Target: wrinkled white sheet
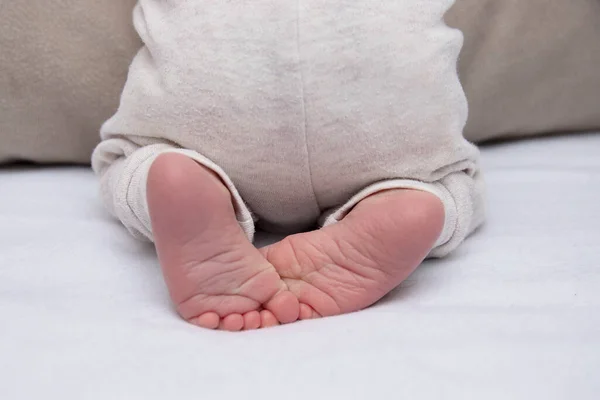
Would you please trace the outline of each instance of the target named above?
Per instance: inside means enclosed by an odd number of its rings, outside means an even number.
[[[243,398],[280,399],[600,399],[600,135],[577,135],[503,144],[484,149],[483,156],[489,190],[489,223],[449,258],[425,263],[410,279],[378,305],[359,313],[248,333],[232,334],[200,330],[181,321],[171,309],[152,247],[132,240],[123,228],[104,213],[97,198],[97,182],[89,170],[81,168],[20,169],[0,170],[0,398],[5,399],[59,398],[66,399],[213,399]]]

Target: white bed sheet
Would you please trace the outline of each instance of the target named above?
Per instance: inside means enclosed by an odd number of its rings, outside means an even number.
[[[413,276],[379,304],[363,312],[254,332],[233,334],[200,330],[181,321],[171,308],[152,247],[137,242],[103,212],[96,195],[96,182],[91,172],[84,168],[14,169],[0,171],[0,399],[227,399],[231,398],[306,399],[600,399],[600,136],[591,134],[509,143],[484,149],[483,157],[489,188],[489,223],[448,259],[426,262]]]

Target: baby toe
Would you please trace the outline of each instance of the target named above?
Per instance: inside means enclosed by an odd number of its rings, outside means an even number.
[[[219,329],[234,332],[240,331],[244,325],[244,317],[240,314],[230,314],[224,318],[219,325]]]
[[[220,319],[219,315],[213,312],[209,312],[203,314],[196,318],[191,319],[190,322],[193,324],[206,329],[216,329],[219,327]]]
[[[270,301],[265,304],[265,308],[271,312],[277,320],[279,322],[284,324],[293,322],[298,319],[300,311],[300,306],[297,297],[288,291],[282,291],[273,297]]]
[[[273,327],[279,325],[279,322],[273,313],[268,310],[263,310],[260,312],[261,322],[261,327],[265,328],[268,327]]]
[[[257,311],[252,311],[247,313],[243,315],[244,321],[244,330],[252,330],[260,328],[261,324],[261,317],[259,312]]]

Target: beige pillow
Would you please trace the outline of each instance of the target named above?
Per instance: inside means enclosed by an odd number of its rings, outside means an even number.
[[[131,25],[131,12],[136,0],[28,0],[4,2],[0,15],[0,163],[15,160],[88,163],[91,152],[98,140],[100,125],[116,111],[130,61],[141,44]],[[600,3],[596,0],[459,0],[447,17],[448,23],[464,31],[466,40],[460,63],[460,72],[470,105],[470,115],[465,136],[474,141],[551,132],[600,129]]]
[[[25,0],[1,2],[0,11],[0,163],[13,160],[26,160],[40,162],[65,162],[88,163],[93,148],[98,141],[100,126],[116,109],[131,58],[141,45],[131,25],[131,15],[135,0]]]
[[[461,29],[465,34],[465,44],[459,64],[461,78],[469,100],[470,114],[465,134],[472,141],[555,132],[594,130],[600,129],[600,0],[458,0],[446,18],[448,24]]]

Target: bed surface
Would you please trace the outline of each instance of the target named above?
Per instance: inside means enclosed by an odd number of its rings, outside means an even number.
[[[339,399],[600,399],[600,135],[588,134],[500,144],[482,150],[489,190],[489,223],[447,259],[426,262],[413,276],[376,306],[359,313],[253,332],[235,334],[200,330],[181,321],[171,308],[152,247],[135,241],[103,211],[97,196],[97,183],[90,170],[82,168],[0,169],[0,397],[6,399],[60,398],[65,399]]]

